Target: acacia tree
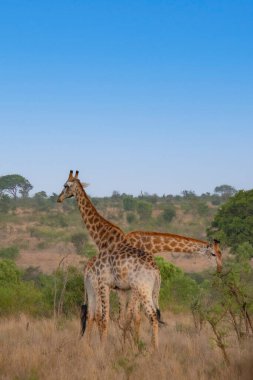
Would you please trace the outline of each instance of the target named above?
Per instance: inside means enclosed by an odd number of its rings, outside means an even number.
[[[18,193],[20,193],[22,197],[27,197],[29,193],[29,192],[33,187],[27,179],[20,175],[16,174],[12,174],[12,175],[1,176],[0,179],[0,193],[4,194],[5,193],[9,194],[15,198],[16,199],[18,195]]]
[[[222,185],[215,187],[214,191],[217,195],[218,194],[224,198],[228,198],[236,194],[237,190],[233,187],[229,185],[223,184],[225,185]]]

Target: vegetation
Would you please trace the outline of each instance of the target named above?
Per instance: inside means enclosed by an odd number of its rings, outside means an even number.
[[[253,233],[252,235],[253,227],[253,190],[246,191],[240,190],[242,191],[237,192],[235,196],[231,197],[218,211],[208,231],[209,236],[214,237],[221,241],[228,246],[235,252],[238,246],[242,243],[247,242],[253,245]]]
[[[231,247],[234,255],[226,259],[223,273],[218,275],[211,272],[188,274],[160,257],[155,258],[162,277],[160,304],[163,320],[172,321],[168,331],[166,326],[161,331],[163,356],[167,355],[173,333],[177,337],[171,350],[185,350],[184,360],[187,364],[182,375],[183,377],[191,366],[187,361],[194,351],[190,349],[193,341],[203,349],[203,342],[208,353],[206,359],[213,355],[212,369],[202,368],[188,373],[188,377],[215,378],[234,373],[242,374],[242,366],[237,368],[233,362],[235,357],[239,363],[239,357],[234,354],[249,344],[253,333],[252,326],[253,304],[253,275],[250,260],[253,256],[252,226],[253,204],[253,191],[237,191],[229,185],[216,186],[214,194],[206,193],[199,196],[192,191],[184,190],[181,195],[165,195],[161,197],[155,194],[142,193],[136,197],[114,191],[112,197],[95,198],[91,199],[101,214],[118,225],[126,231],[137,229],[168,231],[174,233],[184,234],[198,238],[205,238],[207,226],[209,236],[217,238],[225,245]],[[73,336],[77,336],[79,329],[77,320],[84,293],[83,282],[83,271],[73,266],[64,265],[69,252],[79,254],[83,262],[95,255],[97,251],[82,224],[80,214],[75,201],[71,199],[61,205],[56,203],[57,194],[47,195],[43,190],[30,197],[18,186],[14,193],[7,192],[7,188],[0,190],[0,316],[9,318],[21,316],[23,313],[38,326],[44,325],[54,330],[56,336],[67,326],[74,325]],[[110,339],[116,339],[118,346],[118,351],[114,353],[112,379],[120,374],[122,378],[131,378],[132,374],[139,376],[141,372],[137,370],[145,358],[140,356],[147,351],[147,336],[136,345],[130,344],[128,354],[124,355],[122,349],[126,344],[121,341],[120,331],[116,325],[110,332]],[[15,262],[28,249],[42,258],[47,252],[53,255],[56,249],[64,253],[57,262],[55,270],[46,275],[36,266],[21,270]],[[40,368],[34,364],[30,369],[27,373],[22,373],[20,378],[43,378]],[[117,297],[112,293],[111,298],[112,317],[117,317],[118,309]],[[45,341],[44,350],[52,350],[46,344],[46,333],[39,330],[40,338]],[[63,343],[57,342],[57,353],[64,352]],[[167,370],[165,377],[178,376]],[[179,322],[187,316],[188,320],[187,324]],[[184,342],[188,339],[189,348],[185,349]],[[19,374],[18,369],[12,378],[18,378]],[[167,310],[173,311],[174,316],[168,314]],[[222,354],[215,356],[218,348]],[[2,369],[0,356],[1,375],[5,373]],[[194,319],[188,319],[191,312]],[[170,336],[169,347],[166,339]],[[28,324],[26,333],[30,334]],[[227,367],[222,366],[222,362],[226,363]],[[37,320],[43,322],[37,325]]]
[[[0,177],[0,193],[4,193],[6,192],[11,195],[16,199],[18,195],[18,193],[20,193],[22,197],[27,197],[29,193],[29,192],[33,187],[27,179],[22,176],[17,174],[12,174],[14,175],[8,175]]]
[[[8,246],[10,247],[0,248],[0,258],[9,259],[13,260],[17,258],[19,255],[19,248],[16,246]]]

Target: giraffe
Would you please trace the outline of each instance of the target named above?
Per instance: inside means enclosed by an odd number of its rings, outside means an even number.
[[[114,250],[117,245],[123,241],[133,247],[144,250],[145,254],[149,254],[153,255],[159,252],[169,251],[178,252],[196,252],[205,253],[216,257],[217,266],[217,270],[221,271],[222,264],[221,259],[221,253],[218,245],[218,241],[215,241],[213,247],[207,242],[179,235],[163,233],[139,231],[135,231],[125,234],[121,229],[102,217],[91,203],[84,190],[84,195],[85,201],[80,202],[80,199],[77,197],[78,204],[85,223],[91,235],[98,247],[99,251]],[[127,314],[128,316],[131,311],[138,331],[140,323],[138,297],[133,295],[130,300],[130,310]],[[123,299],[120,295],[119,299],[120,303],[120,313],[119,320],[122,320],[122,310]],[[64,186],[68,187],[68,181],[72,184],[73,176],[73,172],[71,172],[68,180]],[[91,331],[90,326],[92,323],[92,319],[88,319],[88,326],[87,330]],[[88,262],[87,269],[92,270],[93,260],[90,265]],[[64,195],[64,190],[57,200],[62,201],[61,199]],[[93,224],[94,220],[97,227],[90,226],[90,220]],[[98,236],[98,226],[99,224],[100,235]],[[99,313],[94,312],[97,316],[97,320]],[[97,292],[97,286],[93,284]],[[65,197],[75,196],[74,194]],[[133,301],[134,299],[136,302],[135,306]],[[97,296],[97,302],[99,306],[98,298]],[[77,174],[75,179],[77,179]],[[86,269],[86,274],[88,273]]]
[[[221,272],[222,268],[222,258],[218,240],[214,239],[213,245],[206,241],[180,235],[168,233],[153,232],[141,231],[133,231],[126,234],[126,238],[132,246],[142,249],[146,252],[155,255],[153,254],[164,252],[172,252],[203,253],[216,258],[217,272]]]
[[[84,189],[84,186],[78,178],[78,170],[74,176],[71,170],[68,179],[64,185],[64,188],[56,201],[62,202],[67,198],[75,197],[83,220],[88,230],[90,235],[99,249],[99,254],[90,262],[85,274],[85,283],[88,296],[88,311],[84,308],[83,309],[83,319],[88,312],[87,328],[91,331],[93,320],[97,318],[99,327],[101,340],[104,341],[107,335],[109,315],[109,293],[110,289],[118,289],[126,290],[131,289],[133,294],[128,311],[127,324],[129,320],[130,322],[137,296],[140,300],[146,313],[150,320],[152,327],[152,341],[155,348],[158,348],[158,324],[160,317],[160,313],[158,303],[158,297],[160,286],[160,273],[154,261],[153,256],[140,249],[130,245],[121,229],[101,216],[91,202]]]

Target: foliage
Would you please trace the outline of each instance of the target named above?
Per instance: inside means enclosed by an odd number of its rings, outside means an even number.
[[[168,206],[167,204],[163,211],[162,216],[163,220],[168,223],[170,223],[175,216],[176,214],[175,209],[173,205],[169,204]]]
[[[215,187],[214,192],[219,195],[226,199],[236,194],[237,190],[233,187],[229,185],[223,184],[225,185],[222,185]]]
[[[0,194],[0,212],[3,213],[7,213],[11,208],[11,201],[9,196],[5,194]]]
[[[0,258],[7,259],[15,260],[19,255],[19,250],[17,246],[8,246],[10,247],[0,248]]]
[[[49,215],[45,215],[40,218],[40,223],[51,227],[67,227],[68,225],[67,217],[66,215],[62,213],[58,214],[54,213],[49,213]]]
[[[194,191],[190,190],[183,190],[182,193],[183,197],[192,199],[196,197],[196,195]]]
[[[240,191],[236,193],[236,195],[228,199],[228,201],[220,208],[213,221],[211,227],[207,232],[208,232],[209,237],[213,237],[232,247],[235,252],[238,245],[244,242],[248,242],[253,246],[253,233],[252,235],[253,227],[253,189],[248,191]]]
[[[88,258],[92,258],[93,257],[98,253],[96,247],[92,244],[87,243],[84,248],[84,255],[88,257]]]
[[[136,215],[132,212],[130,212],[126,214],[127,221],[130,225],[131,224],[135,222],[136,222]]]
[[[184,274],[182,270],[160,257],[156,257],[155,260],[160,270],[162,281],[161,280],[160,303],[161,309],[164,309],[168,307],[172,308],[176,311],[189,307],[192,301],[192,299],[198,292],[198,287],[196,282],[188,276]]]
[[[78,254],[83,255],[84,253],[84,246],[88,241],[88,237],[87,233],[83,231],[84,232],[79,232],[72,235],[71,237],[71,241],[74,245]]]
[[[244,244],[239,246],[236,256],[233,260],[228,261],[221,274],[215,274],[211,280],[204,281],[200,291],[192,304],[192,310],[195,322],[195,326],[200,329],[204,321],[209,323],[213,331],[215,340],[222,353],[227,364],[229,364],[229,360],[226,348],[226,339],[231,332],[231,330],[235,331],[239,343],[242,338],[251,336],[253,332],[253,324],[250,316],[253,310],[253,270],[248,260],[248,256],[249,250],[252,254],[252,248]]]
[[[152,204],[146,201],[142,200],[139,200],[137,204],[137,211],[141,220],[146,220],[150,218],[152,213]]]
[[[53,301],[54,305],[54,309],[58,317],[62,314],[70,315],[80,310],[80,306],[83,302],[84,298],[84,288],[83,275],[81,271],[74,267],[70,266],[65,270],[62,268],[56,271],[54,276],[54,299]]]
[[[4,259],[5,260],[0,260],[0,286],[14,285],[18,285],[20,283],[21,271],[19,270],[14,262],[10,260]]]
[[[125,196],[123,199],[123,207],[125,211],[134,211],[136,208],[136,200],[132,197],[134,196]]]
[[[15,314],[18,313],[23,312],[34,315],[47,315],[48,310],[48,306],[47,301],[44,297],[42,292],[35,287],[33,282],[26,282],[22,281],[21,276],[22,272],[19,270],[14,262],[9,260],[0,260],[0,315],[6,315],[11,313]]]
[[[198,211],[199,215],[204,216],[208,214],[208,211],[209,209],[206,203],[202,202],[198,202],[196,207],[197,209],[197,213]]]
[[[0,177],[0,192],[4,193],[5,192],[6,192],[11,195],[16,199],[18,194],[18,191],[22,196],[23,197],[27,197],[29,193],[29,192],[33,187],[27,179],[20,175],[16,174],[11,174],[13,175],[8,175]]]

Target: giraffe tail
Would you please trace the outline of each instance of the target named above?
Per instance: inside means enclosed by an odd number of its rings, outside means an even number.
[[[87,317],[88,308],[87,304],[83,304],[81,307],[81,313],[80,317],[81,321],[81,336],[83,336],[85,332],[86,327],[86,323]]]
[[[159,272],[158,272],[155,280],[155,284],[153,292],[153,301],[155,305],[156,309],[156,314],[159,325],[163,325],[166,323],[161,320],[161,312],[160,312],[158,300],[159,300],[159,295],[161,283],[161,277]]]
[[[157,318],[159,325],[165,325],[166,323],[165,322],[161,320],[161,313],[159,309],[157,307],[156,312]]]

